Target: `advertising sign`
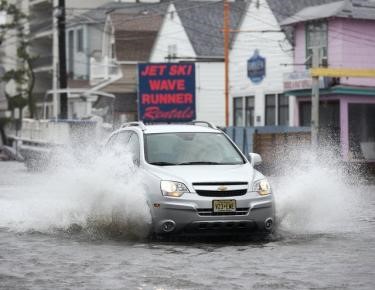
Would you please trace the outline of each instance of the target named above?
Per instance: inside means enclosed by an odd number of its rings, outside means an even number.
[[[196,116],[195,103],[195,63],[144,63],[138,65],[138,101],[139,119],[145,122],[184,122],[194,120]]]
[[[310,74],[309,71],[296,71],[294,72],[284,73],[283,77],[284,89],[285,91],[292,90],[311,89],[312,87],[312,79]]]
[[[247,70],[248,76],[253,83],[256,84],[260,84],[263,80],[266,74],[266,59],[260,55],[258,50],[255,50],[254,54],[253,55],[247,62]]]
[[[312,87],[312,80],[310,72],[311,71],[305,70],[301,71],[297,71],[286,73],[284,73],[283,78],[283,82],[284,90],[287,91],[302,90],[311,89]],[[319,88],[324,88],[328,87],[329,79],[329,78],[320,77],[319,80]]]

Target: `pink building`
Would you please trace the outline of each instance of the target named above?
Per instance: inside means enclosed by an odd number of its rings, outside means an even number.
[[[308,7],[283,21],[283,26],[294,26],[295,51],[294,55],[295,71],[308,70],[311,66],[312,47],[317,47],[319,51],[320,65],[332,68],[344,68],[375,69],[375,5],[365,1],[355,1],[344,0],[317,6]],[[344,77],[340,78],[325,78],[322,82],[320,93],[320,142],[328,141],[340,150],[344,160],[349,161],[358,161],[375,162],[375,78],[355,78]],[[290,89],[286,93],[296,98],[294,126],[310,126],[311,118],[311,89],[305,86],[304,89]]]

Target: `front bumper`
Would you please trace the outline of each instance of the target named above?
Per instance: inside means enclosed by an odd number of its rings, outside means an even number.
[[[203,198],[200,196],[194,198],[194,194],[188,195],[183,198],[164,198],[151,204],[153,220],[153,229],[156,234],[185,233],[196,233],[201,234],[212,233],[216,234],[237,233],[247,233],[255,230],[266,231],[270,231],[275,221],[274,212],[274,203],[272,195],[264,197],[250,197],[246,196],[226,198]],[[212,205],[213,200],[224,200],[227,199],[236,199],[236,212],[217,213],[213,212]]]

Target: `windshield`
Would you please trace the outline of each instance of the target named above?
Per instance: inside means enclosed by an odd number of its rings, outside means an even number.
[[[159,134],[151,134],[145,135],[145,151],[146,161],[151,164],[158,165],[219,165],[240,164],[244,164],[245,162],[241,155],[224,134],[220,133],[163,133]]]

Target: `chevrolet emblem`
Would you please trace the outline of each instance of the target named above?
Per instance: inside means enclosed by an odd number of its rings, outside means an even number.
[[[219,186],[218,189],[218,191],[227,191],[228,189],[228,187],[224,186]]]

